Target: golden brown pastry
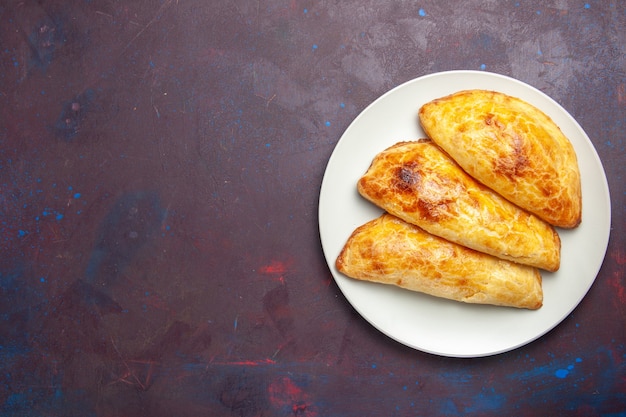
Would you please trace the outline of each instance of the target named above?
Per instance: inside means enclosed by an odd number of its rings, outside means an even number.
[[[426,103],[419,111],[419,119],[426,134],[443,149],[465,170],[476,179],[494,190],[512,202],[536,215],[552,225],[565,228],[575,228],[581,221],[582,202],[579,167],[573,146],[553,121],[539,109],[520,99],[496,92],[480,90],[467,90]]]
[[[462,302],[497,305],[531,309],[539,309],[542,305],[543,296],[540,272],[535,268],[503,260],[466,248],[430,234],[389,214],[385,214],[357,228],[349,238],[336,261],[336,266],[339,271],[352,278],[394,285],[407,289]]]
[[[554,228],[537,217],[521,209],[469,176],[444,152],[430,140],[423,139],[419,141],[398,143],[377,155],[368,170],[358,181],[357,188],[361,195],[388,212],[435,235],[464,246],[504,259],[556,272],[560,264],[560,239]]]

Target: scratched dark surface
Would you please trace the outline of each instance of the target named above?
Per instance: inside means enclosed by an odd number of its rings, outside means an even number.
[[[2,416],[442,416],[480,415],[626,416],[626,241],[625,237],[626,9],[625,1],[332,1],[68,0],[8,0],[0,5],[0,410]],[[451,69],[485,70],[515,77],[544,91],[571,113],[590,136],[604,164],[612,197],[612,234],[603,267],[585,299],[558,327],[537,341],[511,352],[480,359],[448,359],[407,348],[376,331],[352,309],[332,279],[320,246],[317,218],[319,188],[328,158],[346,127],[369,103],[388,90],[420,75]]]

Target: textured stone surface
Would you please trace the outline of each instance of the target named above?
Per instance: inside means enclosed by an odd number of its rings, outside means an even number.
[[[196,416],[284,416],[534,415],[617,416],[626,413],[625,348],[624,124],[626,120],[626,16],[624,2],[514,1],[215,1],[182,0],[126,1],[8,1],[0,6],[0,303],[0,409],[5,416]],[[347,126],[369,103],[388,90],[420,75],[451,69],[485,70],[515,77],[545,92],[567,109],[588,133],[604,164],[612,194],[613,230],[605,262],[596,282],[578,308],[553,331],[525,347],[493,357],[463,361],[433,356],[394,343],[361,319],[336,287],[320,249],[316,207],[323,173],[332,150]]]

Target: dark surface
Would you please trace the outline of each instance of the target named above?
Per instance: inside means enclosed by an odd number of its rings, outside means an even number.
[[[483,415],[626,416],[626,245],[625,234],[626,4],[622,1],[462,1],[458,2],[290,1],[26,1],[4,1],[0,7],[0,368],[0,414],[4,416],[437,416]],[[317,221],[318,194],[326,162],[345,128],[368,104],[389,89],[423,74],[452,69],[486,70],[515,77],[544,91],[571,113],[590,136],[604,164],[612,197],[612,232],[607,255],[596,282],[578,308],[547,336],[512,352],[481,359],[444,358],[412,350],[385,337],[356,314],[335,285],[321,251]]]

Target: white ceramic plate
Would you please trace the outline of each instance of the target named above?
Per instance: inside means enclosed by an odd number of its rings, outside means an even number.
[[[492,73],[473,71],[451,71],[423,76],[396,87],[376,100],[357,117],[341,137],[329,160],[321,187],[319,203],[319,223],[321,240],[326,260],[339,287],[352,306],[372,325],[388,336],[406,345],[429,353],[455,357],[481,357],[509,351],[535,340],[559,324],[579,303],[592,285],[604,259],[610,232],[610,197],[605,173],[593,144],[578,123],[556,102],[540,91],[518,80]],[[426,102],[465,89],[490,89],[521,98],[541,109],[552,118],[571,141],[576,151],[581,173],[583,200],[583,221],[575,230],[558,230],[562,241],[562,257],[560,270],[555,273],[543,272],[544,306],[537,311],[460,303],[384,285],[350,279],[336,270],[335,260],[346,241],[355,228],[380,215],[382,211],[358,195],[356,184],[376,154],[397,142],[425,137],[417,119],[418,109]]]

